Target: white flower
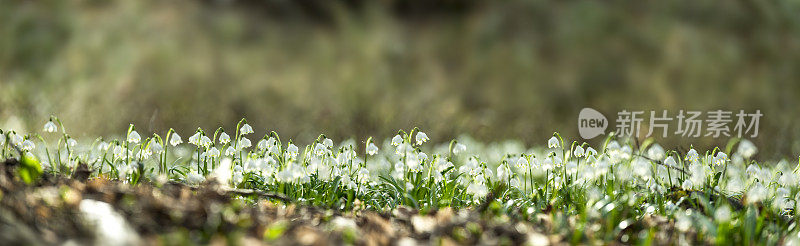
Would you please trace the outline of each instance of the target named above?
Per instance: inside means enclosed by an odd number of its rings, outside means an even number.
[[[132,130],[128,136],[127,141],[130,143],[139,143],[141,140],[141,138],[139,134],[134,129],[133,132]]]
[[[200,139],[202,136],[200,132],[199,131],[197,132],[188,139],[189,143],[194,145],[198,146],[202,145],[200,143]]]
[[[694,185],[693,186],[693,182],[689,179],[686,179],[682,184],[682,186],[681,186],[684,190],[688,190],[692,189]]]
[[[586,152],[586,156],[595,156],[597,155],[597,151],[593,148],[591,147],[587,147]]]
[[[150,147],[152,151],[153,152],[157,154],[161,153],[164,149],[162,145],[157,141],[154,139],[155,140],[151,140],[151,145]]]
[[[266,139],[261,139],[257,144],[257,149],[260,150],[264,150],[268,148],[268,144]]]
[[[458,154],[463,152],[466,151],[466,145],[460,143],[456,143],[454,147],[453,148],[453,153],[454,155],[458,155]]]
[[[399,134],[392,138],[391,143],[391,144],[395,146],[399,146],[402,142],[403,144],[403,139]]]
[[[746,139],[743,139],[739,144],[737,151],[740,155],[741,153],[742,157],[749,159],[750,158],[757,153],[757,149],[755,145],[750,141]]]
[[[200,183],[204,181],[206,179],[201,174],[194,172],[190,172],[186,177],[186,179],[187,183],[195,185]]]
[[[35,144],[30,140],[24,140],[22,143],[22,144],[21,148],[26,151],[30,151],[34,149],[35,148]]]
[[[207,155],[210,157],[214,158],[219,157],[220,153],[220,151],[215,147],[211,147],[209,150]]]
[[[199,142],[201,146],[207,147],[211,145],[212,143],[211,139],[210,138],[206,136],[202,136]]]
[[[330,139],[329,138],[325,138],[323,141],[323,145],[327,146],[329,148],[333,147],[333,141]]]
[[[677,167],[678,165],[672,156],[668,156],[664,161],[664,164],[670,167]]]
[[[654,144],[648,149],[647,154],[649,158],[655,160],[659,160],[664,159],[665,152],[663,148],[658,144]]]
[[[768,190],[760,183],[762,182],[755,182],[750,189],[746,194],[746,202],[749,204],[756,203],[761,201],[767,198],[768,194]]]
[[[249,124],[245,123],[240,129],[240,134],[243,135],[249,134],[254,132],[252,128]]]
[[[560,147],[560,143],[558,139],[554,136],[548,140],[548,148],[558,148]]]
[[[516,164],[515,162],[517,168],[525,170],[528,169],[529,165],[529,163],[527,159],[521,156],[517,159]]]
[[[248,139],[244,137],[243,137],[239,140],[239,144],[238,148],[242,149],[246,148],[251,147],[251,141]]]
[[[727,205],[722,205],[722,206],[716,209],[714,213],[714,218],[719,222],[727,222],[731,220],[731,210],[729,206]]]
[[[582,146],[578,145],[579,146],[576,146],[573,152],[574,156],[579,157],[583,157],[583,156],[585,152],[584,148]]]
[[[181,138],[177,133],[173,133],[171,136],[170,141],[170,145],[174,146],[173,147],[178,145],[179,144],[183,143],[182,139]]]
[[[46,132],[52,133],[57,131],[58,129],[57,125],[51,120],[46,123],[43,128],[43,131]]]
[[[23,137],[15,132],[11,132],[9,138],[10,136],[11,143],[17,145],[21,144],[24,140]]]
[[[299,153],[298,147],[292,143],[290,143],[287,148],[285,154],[288,159],[295,158]]]
[[[685,157],[685,160],[689,160],[691,162],[695,162],[699,160],[699,157],[698,152],[694,149],[690,149],[687,153]]]
[[[373,155],[377,154],[378,150],[379,150],[377,146],[374,143],[370,142],[366,149],[367,154],[372,156]]]
[[[476,182],[471,182],[467,189],[467,193],[471,194],[476,197],[480,198],[486,196],[488,193],[488,189],[484,184]]]
[[[421,131],[417,133],[415,138],[417,146],[422,144],[429,140],[428,136],[423,132],[421,132]]]
[[[228,156],[234,155],[236,151],[232,146],[228,146],[225,151],[225,155]]]
[[[70,137],[67,141],[67,145],[70,147],[73,147],[77,145],[77,141],[75,139],[71,138]]]
[[[224,144],[228,144],[231,140],[229,135],[227,133],[223,132],[222,132],[218,138],[220,143],[224,145]]]
[[[721,151],[717,152],[712,162],[716,165],[723,165],[728,159],[727,154]]]

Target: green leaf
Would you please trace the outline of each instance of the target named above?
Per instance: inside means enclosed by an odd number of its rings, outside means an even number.
[[[20,167],[18,170],[19,175],[26,184],[30,184],[37,180],[42,173],[42,169],[39,161],[33,157],[23,156],[20,162]]]

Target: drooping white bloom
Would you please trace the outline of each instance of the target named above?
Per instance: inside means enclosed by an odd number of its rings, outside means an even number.
[[[716,209],[714,213],[714,218],[719,222],[727,222],[731,220],[731,210],[729,206],[727,205],[722,205],[722,206]]]
[[[554,136],[548,140],[548,148],[558,148],[560,147],[560,143],[558,139]]]
[[[713,164],[718,165],[723,165],[728,159],[727,154],[721,151],[720,151],[718,152],[717,152],[713,159]]]
[[[466,145],[460,143],[456,143],[452,150],[454,155],[458,155],[458,154],[463,152],[466,151]]]
[[[227,156],[231,156],[235,154],[236,151],[232,146],[228,146],[226,149],[224,154]]]
[[[204,136],[201,137],[200,141],[200,145],[206,147],[212,145],[212,140],[208,137],[204,135]]]
[[[248,148],[252,145],[250,140],[244,137],[242,137],[239,141],[239,143],[238,148],[241,149]]]
[[[694,185],[692,181],[689,179],[685,179],[681,186],[684,190],[688,190],[692,189]]]
[[[668,156],[664,161],[664,164],[670,167],[678,167],[678,165],[677,163],[672,156]]]
[[[195,185],[200,183],[204,181],[206,179],[202,175],[196,172],[190,172],[186,177],[186,181],[187,183]]]
[[[179,144],[183,143],[182,139],[181,138],[177,133],[173,133],[171,136],[170,141],[170,145],[174,146],[173,147],[178,145]]]
[[[57,131],[58,129],[57,125],[51,120],[52,121],[49,121],[44,125],[43,130],[45,132],[52,133]]]
[[[377,154],[378,150],[379,150],[377,146],[374,143],[370,142],[366,149],[367,154],[372,156],[373,155]]]
[[[240,134],[242,135],[246,135],[254,132],[252,128],[249,124],[245,123],[240,129]]]
[[[475,182],[471,182],[467,189],[467,193],[471,194],[476,197],[479,198],[485,197],[488,193],[488,188],[483,183]]]
[[[211,147],[208,151],[208,157],[210,157],[214,158],[219,157],[220,153],[220,151],[215,147]]]
[[[587,147],[586,152],[586,156],[591,157],[591,156],[595,156],[597,155],[597,151],[593,148],[591,147]]]
[[[395,146],[398,146],[403,143],[403,139],[399,134],[395,136],[394,136],[391,141],[391,144]]]
[[[227,133],[223,132],[222,132],[219,137],[218,139],[220,143],[224,145],[224,144],[228,144],[231,140],[230,136]]]
[[[583,157],[585,153],[585,151],[583,147],[579,145],[577,146],[576,146],[573,152],[573,155],[577,157]]]
[[[133,132],[132,130],[128,136],[127,140],[129,143],[133,143],[135,144],[140,142],[141,141],[141,137],[140,136],[134,129]]]
[[[687,153],[685,157],[685,160],[687,160],[691,162],[695,162],[699,160],[699,156],[698,152],[694,149],[692,147]]]
[[[287,148],[285,154],[287,159],[295,158],[299,153],[298,147],[292,143],[290,143]]]
[[[70,147],[75,147],[77,145],[77,141],[75,139],[71,138],[70,137],[67,141],[67,145]]]
[[[655,160],[659,160],[664,159],[665,153],[664,149],[658,144],[654,144],[648,149],[647,154],[649,158]]]
[[[520,157],[519,157],[515,163],[516,167],[519,169],[523,170],[527,170],[529,167],[529,163],[527,159],[522,156]]]
[[[333,147],[333,141],[331,139],[327,138],[325,138],[322,143],[329,148]]]
[[[420,131],[420,132],[417,133],[415,138],[417,146],[418,145],[420,145],[424,143],[429,140],[428,135],[427,137],[426,133]]]
[[[30,140],[24,140],[22,144],[21,145],[21,149],[25,150],[26,151],[31,151],[35,148],[35,144]]]
[[[497,172],[497,176],[498,180],[503,181],[507,180],[510,176],[510,169],[509,171],[506,165],[499,165],[496,170]]]
[[[743,139],[739,144],[737,151],[741,156],[748,159],[755,155],[757,153],[757,149],[755,145],[750,141],[746,139]]]
[[[268,143],[266,139],[261,139],[257,144],[257,146],[256,146],[258,150],[265,150],[269,147]]]
[[[188,139],[189,143],[197,146],[201,146],[200,141],[202,135],[199,131],[197,132]]]
[[[761,201],[767,198],[768,194],[768,190],[760,183],[762,182],[755,182],[746,194],[746,200],[748,204],[756,203]]]
[[[162,145],[157,140],[153,139],[151,142],[150,149],[151,149],[153,153],[160,154],[164,149]]]

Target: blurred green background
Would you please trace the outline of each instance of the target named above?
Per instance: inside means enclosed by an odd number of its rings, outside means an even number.
[[[620,110],[762,110],[760,136],[753,141],[761,148],[761,157],[794,156],[800,152],[799,103],[800,83],[800,1],[444,1],[321,1],[188,1],[139,0],[133,1],[30,1],[0,0],[0,128],[15,127],[37,132],[52,113],[60,117],[73,135],[81,137],[121,134],[131,122],[144,132],[163,132],[171,126],[187,137],[198,125],[208,130],[223,125],[231,131],[240,117],[246,117],[256,129],[275,130],[285,137],[306,141],[323,132],[337,140],[349,137],[388,137],[401,128],[422,127],[434,141],[445,141],[465,133],[482,140],[517,139],[542,146],[554,130],[577,140],[577,112],[585,106],[600,110],[612,121]],[[668,147],[723,145],[728,139],[673,138],[658,140]]]

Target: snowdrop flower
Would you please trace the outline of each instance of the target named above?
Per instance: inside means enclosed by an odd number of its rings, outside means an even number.
[[[183,142],[181,138],[178,134],[173,132],[170,139],[170,145],[174,146],[173,147],[178,145],[179,144],[183,143]]]
[[[285,154],[287,159],[295,158],[299,153],[298,147],[292,143],[290,143],[287,148]]]
[[[664,159],[665,152],[663,148],[658,144],[654,144],[648,149],[647,154],[650,159],[659,160]]]
[[[220,143],[224,145],[224,144],[228,144],[231,140],[229,135],[223,131],[220,135],[218,139]]]
[[[501,164],[501,165],[498,166],[496,170],[497,172],[497,176],[498,180],[504,181],[507,180],[510,176],[510,171],[506,166]]]
[[[164,149],[162,145],[157,141],[154,139],[152,140],[151,141],[151,147],[150,147],[153,153],[160,154]]]
[[[583,157],[585,153],[585,151],[583,147],[579,145],[577,146],[576,146],[573,152],[574,156],[579,157]]]
[[[746,200],[748,204],[756,203],[761,201],[767,198],[768,194],[768,190],[760,183],[762,182],[755,182],[750,189],[746,194]]]
[[[692,181],[689,179],[685,179],[681,186],[684,190],[688,190],[692,189],[694,185]]]
[[[370,142],[366,149],[367,154],[371,156],[377,154],[378,150],[378,148],[374,143]]]
[[[664,164],[670,167],[677,167],[678,165],[677,163],[672,156],[668,156],[664,161]]]
[[[238,148],[241,149],[242,149],[246,148],[251,147],[251,141],[248,139],[244,137],[243,137],[239,140],[239,144]]]
[[[201,137],[200,141],[200,145],[206,147],[212,145],[212,140],[208,137],[204,135],[204,136]]]
[[[199,131],[197,132],[189,138],[189,143],[197,146],[201,146],[200,141],[202,135]]]
[[[548,148],[558,148],[560,147],[560,143],[558,139],[554,136],[548,140]]]
[[[521,156],[521,157],[518,158],[515,164],[517,165],[515,166],[519,169],[525,170],[529,168],[529,163],[527,159]]]
[[[722,205],[722,206],[716,209],[714,213],[714,217],[716,221],[722,222],[726,222],[730,221],[732,216],[730,207],[727,205]]]
[[[252,128],[249,124],[245,123],[240,129],[240,134],[242,135],[246,135],[254,132]]]
[[[333,141],[331,139],[327,138],[325,138],[322,143],[329,148],[333,147]]]
[[[755,145],[750,141],[746,139],[743,139],[739,144],[737,151],[737,153],[741,154],[744,158],[748,159],[755,155],[757,153],[757,149]]]
[[[256,146],[258,150],[264,150],[268,148],[269,147],[268,143],[266,139],[261,139],[257,144],[257,146]]]
[[[420,131],[420,132],[417,133],[415,138],[417,146],[418,145],[420,145],[424,143],[429,140],[428,135],[427,137],[426,133]]]
[[[717,152],[712,162],[716,165],[723,165],[728,159],[727,154],[721,151]]]
[[[24,140],[21,145],[21,149],[25,150],[26,151],[30,151],[34,149],[35,148],[35,144],[30,140]]]
[[[475,182],[471,182],[467,189],[467,193],[471,194],[476,197],[479,198],[485,197],[488,193],[488,189],[483,183]]]
[[[204,181],[206,179],[201,174],[194,172],[190,172],[186,177],[186,179],[187,183],[195,185],[200,183]]]
[[[460,143],[456,143],[452,150],[454,155],[458,155],[458,154],[463,152],[466,151],[466,145]]]
[[[761,172],[760,168],[754,164],[750,164],[746,169],[746,171],[745,171],[749,176],[753,177],[757,177]]]
[[[56,132],[58,128],[56,124],[51,120],[44,125],[43,130],[45,132],[52,133]]]
[[[216,147],[212,147],[209,150],[207,155],[210,157],[214,158],[219,157],[220,153],[220,152]]]
[[[141,137],[140,136],[134,129],[133,132],[132,130],[128,136],[127,140],[129,143],[133,143],[135,144],[140,142],[141,141]]]
[[[597,155],[597,151],[593,148],[591,147],[587,147],[586,152],[586,156],[592,157],[590,156],[595,156]]]
[[[70,147],[73,147],[77,145],[77,141],[75,139],[71,138],[70,137],[67,141],[67,145]]]
[[[392,145],[397,146],[398,146],[403,143],[403,139],[399,134],[392,138],[391,143]]]
[[[227,156],[231,156],[235,154],[236,151],[232,146],[228,146],[226,149],[224,154]]]
[[[699,160],[699,156],[698,152],[694,149],[692,147],[687,153],[685,157],[685,160],[689,160],[691,162],[695,162]]]

